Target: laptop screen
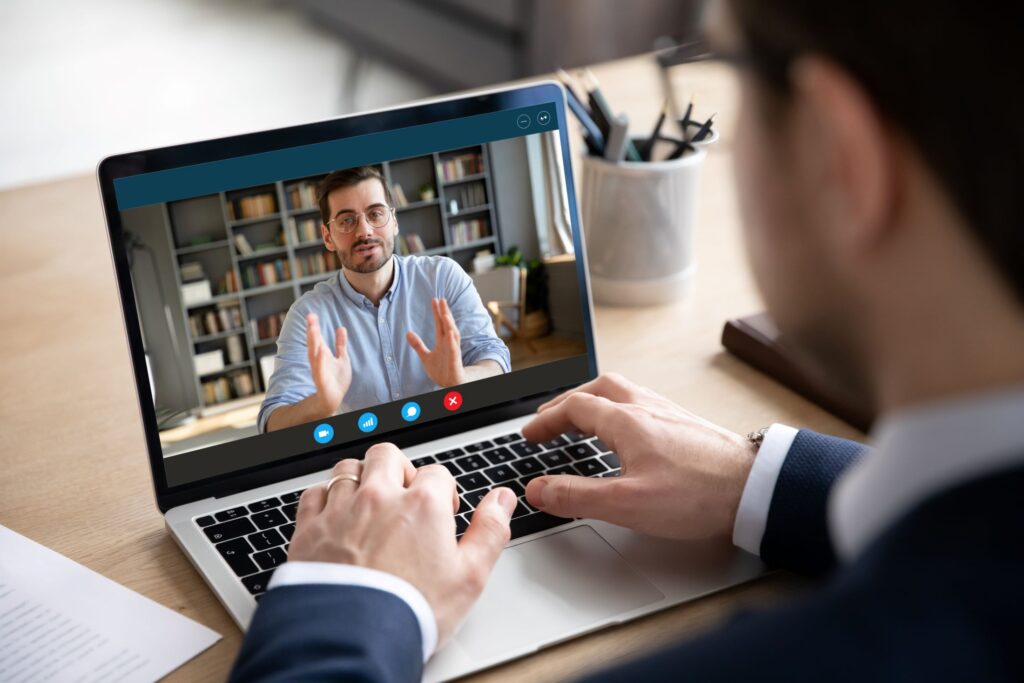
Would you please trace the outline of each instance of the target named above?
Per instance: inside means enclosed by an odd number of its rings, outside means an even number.
[[[593,374],[593,351],[571,184],[566,155],[560,90],[540,85],[541,101],[476,98],[421,107],[416,125],[396,125],[393,112],[358,117],[361,127],[330,135],[312,125],[300,144],[246,152],[246,137],[162,151],[161,162],[111,180],[119,225],[111,230],[116,262],[120,249],[130,288],[125,320],[137,327],[152,410],[148,432],[156,431],[167,489],[306,456],[358,442],[386,440],[400,433],[583,382]]]

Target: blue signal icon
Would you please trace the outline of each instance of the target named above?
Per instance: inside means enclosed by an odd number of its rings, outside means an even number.
[[[358,419],[357,425],[360,430],[365,433],[369,433],[375,430],[378,425],[378,418],[374,413],[370,412],[363,413]]]

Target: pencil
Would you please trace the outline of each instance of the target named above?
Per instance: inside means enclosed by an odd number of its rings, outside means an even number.
[[[588,69],[584,69],[584,74],[589,87],[588,91],[591,107],[591,112],[595,121],[601,129],[606,138],[611,130],[611,122],[614,118],[609,105],[600,89],[596,76]],[[627,146],[627,157],[632,161],[642,161],[642,158],[634,143],[630,141]]]
[[[666,117],[669,104],[668,98],[666,98],[650,137],[639,146],[638,150],[645,161],[652,161],[651,157],[655,143],[659,136]]]
[[[701,142],[710,132],[714,118],[717,112],[712,114],[700,128],[690,141],[693,142]]]
[[[694,99],[692,95],[683,116],[680,120],[680,125],[685,134],[690,122],[690,117],[692,113],[694,105]]]

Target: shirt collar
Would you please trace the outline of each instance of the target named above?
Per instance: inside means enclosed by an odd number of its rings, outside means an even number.
[[[363,306],[368,303],[372,303],[366,296],[355,290],[344,275],[343,269],[339,269],[337,274],[338,284],[343,295],[353,303],[359,306]],[[391,285],[385,294],[383,298],[390,300],[397,289],[401,278],[402,264],[402,259],[396,253],[391,256],[394,263],[394,272]]]
[[[994,472],[1024,464],[1024,386],[1005,390],[967,396],[927,404],[893,413],[882,418],[872,432],[874,450],[867,453],[839,479],[829,499],[829,526],[836,551],[841,560],[850,560],[914,507],[934,495]]]

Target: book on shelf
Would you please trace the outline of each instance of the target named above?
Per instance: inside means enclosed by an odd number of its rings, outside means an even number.
[[[247,256],[253,254],[255,251],[244,234],[239,234],[234,236],[234,241],[239,254],[242,256]]]
[[[325,251],[306,253],[304,255],[296,256],[297,277],[304,277],[312,275],[322,274],[337,270],[338,264],[335,253]]]
[[[449,200],[449,213],[453,215],[465,210],[487,205],[487,200],[485,187],[482,181],[476,181],[465,185],[446,189],[445,193]]]
[[[250,320],[250,330],[254,338],[258,341],[262,341],[275,339],[279,335],[284,323],[288,311],[283,311],[278,313],[272,314],[258,319]]]
[[[240,370],[226,376],[202,382],[204,404],[209,405],[223,403],[231,399],[249,396],[255,394],[255,389],[251,373],[246,370]]]
[[[489,223],[486,219],[472,219],[459,221],[450,224],[450,228],[453,245],[459,245],[475,241],[490,236]]]
[[[240,270],[243,288],[247,289],[279,283],[291,279],[291,271],[288,259],[281,258],[271,261],[267,261],[249,264]]]
[[[457,180],[465,177],[483,173],[483,163],[482,154],[475,152],[470,152],[459,155],[443,158],[440,163],[440,174],[446,182]]]
[[[180,272],[182,282],[187,283],[205,279],[206,277],[202,263],[197,261],[190,261],[179,264]]]
[[[239,335],[235,335],[226,338],[226,346],[228,361],[229,365],[234,365],[243,362],[244,358],[244,353],[242,339]]]
[[[220,282],[218,286],[218,294],[225,294],[238,292],[240,290],[239,281],[237,275],[233,270],[229,270]]]
[[[292,244],[297,244],[318,241],[321,236],[319,227],[320,223],[319,219],[314,217],[297,218],[293,216],[288,219],[289,238]]]
[[[233,330],[241,329],[243,325],[240,307],[236,302],[220,302],[215,309],[202,312],[194,312],[189,315],[190,330],[193,338],[203,337]]]
[[[315,181],[306,180],[284,186],[289,210],[295,210],[313,209],[317,208],[317,190],[319,183]]]
[[[391,187],[392,193],[397,207],[403,207],[408,206],[409,202],[402,186],[395,182]]]
[[[276,213],[277,209],[276,200],[273,192],[267,192],[228,200],[228,212],[231,220],[241,220],[259,217]]]
[[[425,251],[425,246],[420,236],[415,233],[410,233],[405,235],[401,243],[405,248],[406,254],[417,254]]]

